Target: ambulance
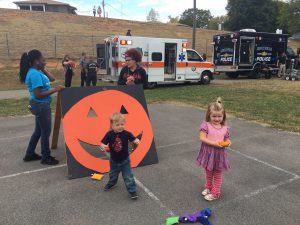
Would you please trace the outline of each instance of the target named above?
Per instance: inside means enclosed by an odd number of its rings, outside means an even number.
[[[214,68],[213,64],[205,61],[197,51],[187,48],[187,39],[158,38],[130,36],[113,36],[105,39],[105,42],[103,47],[105,68],[107,73],[111,78],[111,80],[117,80],[122,67],[125,66],[125,53],[129,48],[134,48],[141,52],[142,56],[142,61],[140,64],[146,71],[148,75],[148,88],[154,88],[157,84],[162,83],[185,82],[197,82],[208,85],[213,78]]]

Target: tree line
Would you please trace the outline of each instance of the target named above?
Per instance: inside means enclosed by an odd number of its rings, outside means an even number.
[[[212,17],[210,10],[205,10],[196,8],[196,27],[200,28],[217,30],[221,24],[222,29],[234,31],[246,28],[252,28],[259,32],[270,32],[274,33],[277,28],[282,29],[284,33],[294,34],[300,32],[300,0],[290,0],[286,1],[278,0],[228,0],[228,3],[226,7],[227,15]],[[173,17],[169,15],[169,23],[178,23],[193,26],[193,8],[188,8],[179,16]],[[152,8],[147,18],[148,21],[159,21],[159,14]]]

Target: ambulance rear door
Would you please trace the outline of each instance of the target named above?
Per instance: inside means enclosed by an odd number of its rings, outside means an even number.
[[[147,70],[148,78],[148,82],[163,82],[164,80],[164,62],[165,58],[164,55],[164,51],[165,43],[161,42],[149,42],[148,45],[148,61],[146,66]]]

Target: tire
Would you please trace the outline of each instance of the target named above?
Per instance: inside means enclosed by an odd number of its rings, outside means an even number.
[[[226,75],[230,78],[235,79],[240,75],[236,72],[227,72]]]
[[[154,89],[157,85],[157,83],[155,82],[147,82],[146,88],[149,89]]]
[[[259,70],[255,69],[250,72],[249,73],[248,77],[251,79],[257,79],[261,77],[261,76],[258,71]]]
[[[271,79],[271,75],[272,77],[271,73],[267,73],[266,75],[265,73],[265,79]]]
[[[201,76],[201,78],[200,83],[206,85],[210,83],[211,79],[211,73],[207,71],[204,71]]]

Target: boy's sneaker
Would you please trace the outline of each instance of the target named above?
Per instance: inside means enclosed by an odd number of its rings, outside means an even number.
[[[133,200],[138,198],[138,196],[136,192],[131,192],[130,195],[131,199],[133,199]]]
[[[108,191],[114,188],[115,186],[116,185],[106,184],[104,188],[104,191]]]
[[[209,194],[210,194],[210,190],[209,189],[205,189],[202,191],[202,195],[205,196]]]
[[[218,199],[218,197],[215,197],[211,194],[207,194],[209,195],[204,196],[204,199],[208,201],[212,201]]]
[[[25,157],[23,159],[24,162],[34,161],[37,160],[41,160],[42,157],[39,155],[35,153],[31,156],[25,155]]]
[[[50,165],[55,165],[59,163],[60,162],[53,157],[51,156],[47,157],[46,159],[42,159],[41,162],[41,164]]]

